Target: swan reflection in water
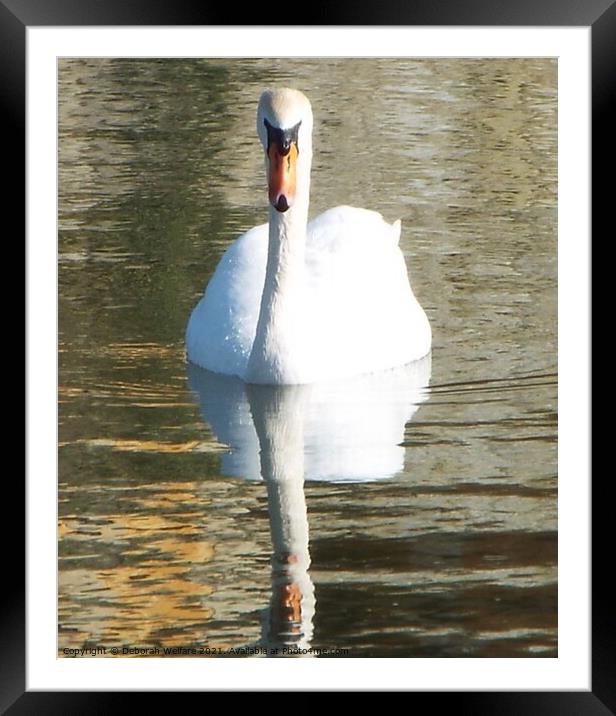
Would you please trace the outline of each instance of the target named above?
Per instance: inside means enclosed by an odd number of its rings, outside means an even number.
[[[404,430],[422,402],[426,400],[431,365],[429,356],[404,367],[337,382],[289,386],[249,385],[238,379],[213,373],[188,364],[189,385],[199,398],[203,418],[210,426],[217,439],[229,447],[222,457],[221,471],[224,475],[266,482],[272,544],[272,598],[263,623],[261,646],[268,655],[295,653],[309,655],[316,603],[310,574],[309,531],[303,481],[369,482],[392,477],[404,469]]]

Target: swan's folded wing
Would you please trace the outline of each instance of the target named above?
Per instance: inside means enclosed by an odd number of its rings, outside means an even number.
[[[399,220],[389,225],[380,213],[372,210],[345,205],[341,205],[328,210],[313,219],[308,226],[308,240],[313,249],[320,251],[338,252],[347,248],[351,249],[360,244],[362,248],[383,249],[383,243],[397,245],[400,237],[401,224]]]
[[[189,321],[186,334],[187,356],[190,361],[213,372],[242,376],[246,367],[254,339],[264,281],[267,257],[268,229],[266,224],[251,229],[239,238],[227,249],[208,284],[204,296],[194,310]]]
[[[331,344],[340,348],[326,360],[338,362],[341,374],[368,372],[406,363],[424,356],[430,349],[430,328],[424,312],[412,293],[403,255],[398,245],[401,226],[399,220],[389,225],[378,212],[345,206],[327,210],[309,224],[306,257],[311,295],[321,335],[327,335]]]

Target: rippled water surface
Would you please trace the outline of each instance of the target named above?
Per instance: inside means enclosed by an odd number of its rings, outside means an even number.
[[[321,656],[480,657],[557,655],[557,360],[556,61],[543,59],[453,60],[69,60],[59,62],[59,650],[78,647],[196,649],[223,654],[251,646],[258,655],[290,647]],[[254,388],[186,366],[183,343],[186,321],[227,245],[245,229],[268,220],[263,163],[254,128],[257,97],[273,81],[299,87],[311,98],[315,120],[311,215],[340,202],[377,209],[390,221],[402,218],[402,246],[414,289],[434,329],[432,358],[404,371],[332,385],[281,389]]]

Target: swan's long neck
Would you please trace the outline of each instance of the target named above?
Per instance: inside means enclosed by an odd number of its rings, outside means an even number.
[[[306,335],[305,314],[305,252],[309,198],[309,167],[303,167],[302,178],[298,177],[298,187],[296,199],[292,207],[282,214],[270,205],[269,212],[269,244],[265,280],[255,338],[248,365],[247,380],[254,383],[277,384],[302,382],[300,378],[301,364],[304,356],[303,343]]]
[[[298,280],[302,279],[305,267],[305,250],[308,210],[308,203],[303,198],[284,214],[269,206],[269,237],[267,266],[259,322],[267,325],[271,325],[271,315],[270,310],[279,308],[280,298],[290,296],[298,286]]]

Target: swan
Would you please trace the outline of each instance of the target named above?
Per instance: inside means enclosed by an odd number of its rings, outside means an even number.
[[[186,349],[188,361],[208,370],[238,377],[247,383],[278,385],[306,384],[377,372],[407,364],[428,355],[431,347],[431,330],[426,314],[413,294],[399,243],[401,224],[400,219],[389,225],[377,211],[347,206],[335,206],[308,222],[313,119],[309,98],[296,89],[283,88],[263,91],[257,109],[257,133],[263,147],[269,199],[269,221],[246,232],[231,244],[221,259],[202,297],[190,316],[186,332]]]

